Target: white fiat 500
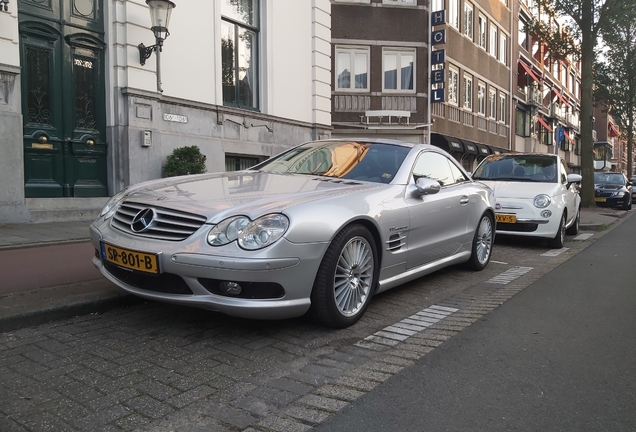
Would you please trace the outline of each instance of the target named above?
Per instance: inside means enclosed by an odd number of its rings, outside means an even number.
[[[580,220],[580,197],[576,184],[583,178],[577,174],[568,174],[564,163],[554,154],[517,154],[491,155],[482,161],[474,172],[473,179],[482,181],[494,189],[496,201],[496,233],[510,235],[539,237],[546,238],[549,247],[558,248],[563,247],[566,232],[573,235],[578,233]]]

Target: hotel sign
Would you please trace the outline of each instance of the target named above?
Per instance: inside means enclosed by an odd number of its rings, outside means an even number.
[[[440,87],[434,89],[431,87],[430,94],[431,102],[444,102],[445,97],[443,85],[445,81],[445,71],[443,68],[439,69],[433,69],[433,66],[438,65],[443,65],[445,61],[445,50],[431,50],[431,57],[430,82],[432,87],[434,85]],[[446,44],[446,29],[441,29],[435,30],[431,27],[430,42],[431,46]],[[445,10],[432,12],[431,19],[431,25],[432,27],[444,25],[446,20],[445,17]]]

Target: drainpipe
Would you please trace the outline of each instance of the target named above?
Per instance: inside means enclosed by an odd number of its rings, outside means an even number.
[[[431,129],[432,125],[431,120],[431,102],[430,98],[432,89],[431,88],[431,73],[432,47],[431,43],[432,23],[432,0],[429,0],[428,5],[428,25],[427,29],[428,33],[427,38],[427,54],[428,60],[427,83],[427,140],[426,144],[431,144]]]
[[[520,8],[519,3],[515,1],[516,8],[510,7],[510,27],[509,60],[510,65],[509,70],[509,86],[510,90],[509,107],[509,144],[510,150],[515,150],[516,133],[512,130],[513,122],[513,116],[516,111],[516,104],[514,96],[513,79],[514,64],[516,66],[518,59],[513,59],[513,54],[514,50],[513,47],[514,41],[513,34],[514,28],[513,26],[515,14],[513,9]],[[516,116],[514,120],[516,124]],[[517,10],[516,15],[519,15]]]

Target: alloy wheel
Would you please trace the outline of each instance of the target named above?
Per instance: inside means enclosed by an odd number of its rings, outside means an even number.
[[[371,291],[374,272],[374,261],[372,248],[366,239],[362,237],[356,236],[349,240],[342,250],[339,256],[334,277],[334,298],[338,309],[341,314],[345,316],[353,316],[364,306]]]

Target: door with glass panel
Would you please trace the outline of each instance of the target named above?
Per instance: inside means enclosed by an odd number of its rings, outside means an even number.
[[[25,197],[91,197],[108,195],[106,175],[105,106],[104,53],[102,3],[97,0],[20,0],[17,5],[20,28],[20,41],[22,97],[24,132],[23,143],[24,153]]]

